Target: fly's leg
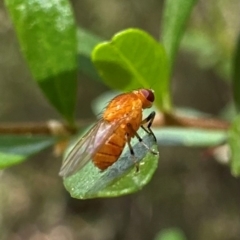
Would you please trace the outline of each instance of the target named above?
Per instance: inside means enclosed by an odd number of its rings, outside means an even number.
[[[127,126],[129,129],[131,133],[133,133],[134,136],[136,136],[140,143],[149,151],[153,154],[156,155],[158,155],[158,152],[156,152],[149,147],[143,140],[137,132],[135,131],[134,130],[131,124],[129,123],[128,122]],[[155,136],[152,131],[148,132],[146,128],[145,130],[148,134],[152,134],[156,140]],[[153,112],[154,114],[155,116],[155,112]]]
[[[126,133],[127,143],[130,150],[130,153],[136,168],[136,172],[140,171],[139,170],[139,164],[136,160],[135,154],[133,148],[131,144],[131,138],[128,133],[127,135]]]
[[[149,116],[144,119],[141,123],[141,128],[146,132],[149,134],[151,134],[154,138],[155,142],[157,142],[156,136],[154,134],[151,129],[152,124],[156,114],[154,110],[153,112],[150,113]],[[142,125],[146,123],[148,123],[147,128],[147,129]]]

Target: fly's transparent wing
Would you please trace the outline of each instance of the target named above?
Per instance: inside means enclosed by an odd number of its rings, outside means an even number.
[[[121,121],[117,121],[113,123],[111,123],[107,122],[102,119],[101,119],[80,139],[69,153],[63,163],[59,173],[60,176],[65,177],[69,176],[76,172],[86,165],[93,156],[100,148],[113,133],[119,125]]]

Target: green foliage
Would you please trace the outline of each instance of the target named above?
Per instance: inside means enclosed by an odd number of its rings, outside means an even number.
[[[229,56],[223,56],[226,55],[224,50],[224,46],[216,43],[216,38],[210,35],[201,29],[194,29],[192,30],[188,30],[185,34],[182,40],[181,47],[183,50],[192,54],[199,67],[203,69],[214,69],[218,75],[222,78],[226,78],[227,81],[233,73],[231,73],[232,69],[232,59],[229,59]]]
[[[236,176],[240,176],[240,116],[238,115],[233,122],[229,131],[229,141],[231,152],[231,170],[233,175]],[[233,91],[234,101],[238,114],[240,110],[240,34],[237,42],[235,54],[233,64]]]
[[[162,34],[162,40],[169,59],[170,64],[170,68],[172,68],[179,46],[182,37],[185,30],[185,26],[190,14],[193,7],[197,0],[177,0],[179,1],[171,0],[166,0],[164,9],[163,14],[162,29],[163,27]]]
[[[111,166],[106,170],[102,172],[97,168],[93,165],[92,160],[83,168],[75,174],[63,180],[66,188],[70,193],[72,197],[82,199],[101,197],[114,197],[129,194],[139,190],[145,185],[149,182],[158,165],[158,155],[154,155],[139,142],[137,142],[133,147],[135,154],[136,159],[134,160],[139,163],[140,163],[140,167],[139,172],[136,172],[136,168],[134,168],[135,163],[133,158],[128,151],[121,155],[120,159]],[[145,135],[142,140],[153,150],[157,151],[157,147],[151,135],[147,135],[142,129],[142,131]]]
[[[238,112],[240,112],[240,34],[237,42],[235,54],[233,64],[233,95],[236,107]]]
[[[92,57],[93,62],[98,70],[99,74],[102,76],[103,80],[109,87],[123,91],[128,91],[142,87],[147,88],[153,88],[155,91],[156,99],[156,103],[159,108],[163,110],[168,111],[171,107],[169,87],[169,79],[168,64],[165,52],[163,46],[155,41],[152,37],[145,32],[137,29],[127,29],[115,35],[110,42],[105,42],[96,46],[93,52]]]
[[[159,232],[159,234],[153,239],[156,240],[186,240],[186,238],[184,234],[180,229],[176,228],[168,228],[170,229],[165,229]]]
[[[7,135],[5,135],[0,136],[0,169],[6,168],[16,164],[18,164],[25,160],[34,154],[35,154],[52,145],[55,141],[56,140],[52,137],[40,136],[23,136]]]
[[[91,54],[95,46],[99,43],[103,41],[101,38],[86,30],[82,28],[79,28],[78,31],[78,56],[79,66],[79,70],[83,72],[89,76],[94,80],[94,79],[100,81],[102,81],[101,80],[91,60]]]
[[[115,34],[111,40],[101,43],[101,38],[83,29],[76,27],[72,10],[67,0],[57,0],[53,2],[46,0],[5,0],[9,12],[12,18],[20,44],[21,49],[29,66],[30,71],[49,101],[71,126],[75,123],[74,112],[76,103],[77,75],[78,69],[87,74],[93,79],[103,82],[111,88],[123,91],[129,91],[141,87],[155,89],[156,103],[155,109],[167,112],[173,110],[170,89],[170,78],[178,49],[185,30],[185,26],[196,0],[166,0],[163,13],[162,28],[162,44],[158,42],[147,33],[138,29],[128,29]],[[124,153],[118,161],[106,171],[100,173],[98,169],[90,162],[81,170],[74,175],[64,179],[64,184],[73,197],[78,198],[113,197],[130,193],[142,188],[151,178],[157,166],[158,158],[147,151],[140,143],[135,143],[134,149],[138,161],[141,161],[140,173],[136,173],[132,159],[128,151]],[[55,139],[46,137],[4,136],[0,140],[0,168],[4,168],[21,162],[30,156],[55,143]],[[154,130],[160,144],[192,146],[213,146],[226,140],[226,133],[222,131],[202,131],[171,128]],[[203,60],[206,56],[213,66],[219,57],[209,59],[217,51],[214,47],[214,42],[205,37],[201,39],[194,34],[186,36],[186,44],[193,48],[203,49]],[[237,177],[240,171],[239,138],[240,134],[239,127],[239,118],[237,118],[229,132],[229,137],[232,153],[232,172]],[[233,82],[235,103],[239,110],[240,98],[239,47],[238,43],[234,62],[235,66]],[[106,99],[98,100],[95,108],[98,112],[103,109]],[[156,150],[156,145],[149,136],[144,136],[145,142]],[[157,239],[182,239],[172,236],[176,233],[169,233]]]
[[[238,115],[233,122],[231,127],[229,131],[229,141],[231,152],[231,170],[233,175],[236,176],[240,176],[240,115]]]
[[[194,62],[198,64],[200,68],[204,70],[208,69],[214,72],[223,80],[228,81],[232,78],[233,70],[233,55],[235,55],[236,50],[234,47],[239,29],[238,22],[238,16],[234,14],[236,7],[236,3],[239,1],[226,1],[223,0],[219,1],[205,1],[196,6],[195,12],[192,15],[185,32],[181,44],[181,48],[183,52],[188,52]],[[199,10],[204,8],[204,11]]]
[[[76,28],[73,15],[68,0],[57,0],[53,2],[46,0],[5,0],[7,6],[15,26],[21,49],[24,55],[34,78],[37,82],[48,99],[59,112],[71,123],[73,123],[76,97],[77,81],[76,75],[77,71],[77,43]]]
[[[177,146],[198,147],[207,147],[216,146],[220,144],[222,144],[222,142],[226,141],[227,137],[227,135],[226,131],[216,130],[206,130],[194,128],[184,128],[176,127],[174,128],[162,128],[153,129],[157,139],[159,145],[168,146],[166,145],[173,146]]]
[[[212,38],[206,33],[202,32],[199,30],[193,29],[195,30],[188,31],[184,36],[182,40],[181,47],[188,52],[192,52],[197,58],[198,63],[201,68],[213,68],[218,62],[221,54],[217,45],[213,38]]]

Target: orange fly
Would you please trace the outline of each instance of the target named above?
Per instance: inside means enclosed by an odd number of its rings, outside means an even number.
[[[93,163],[101,170],[105,170],[115,162],[118,160],[127,142],[127,144],[130,150],[130,154],[134,157],[134,151],[131,144],[131,138],[136,137],[148,149],[154,154],[158,154],[156,152],[150,149],[142,140],[137,131],[141,126],[148,134],[152,134],[156,141],[156,139],[151,129],[151,126],[155,116],[154,110],[146,119],[142,120],[142,110],[151,107],[154,101],[154,92],[150,89],[140,89],[127,93],[121,94],[112,99],[106,108],[100,120],[79,140],[67,156],[60,170],[60,176],[66,177],[71,175],[82,168],[88,162],[92,159]],[[147,128],[142,125],[148,123]]]

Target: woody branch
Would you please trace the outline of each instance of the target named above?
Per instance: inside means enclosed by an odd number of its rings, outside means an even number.
[[[41,135],[60,136],[64,136],[71,135],[77,132],[77,129],[85,127],[93,121],[87,120],[78,121],[76,127],[71,127],[64,123],[53,120],[49,120],[51,121],[43,122],[19,123],[0,123],[0,134],[2,135],[6,134],[21,135],[25,134],[34,135]],[[228,122],[223,120],[211,118],[200,118],[180,116],[175,114],[163,113],[158,113],[153,123],[152,127],[173,127],[194,128],[214,130],[227,130],[231,124]]]

